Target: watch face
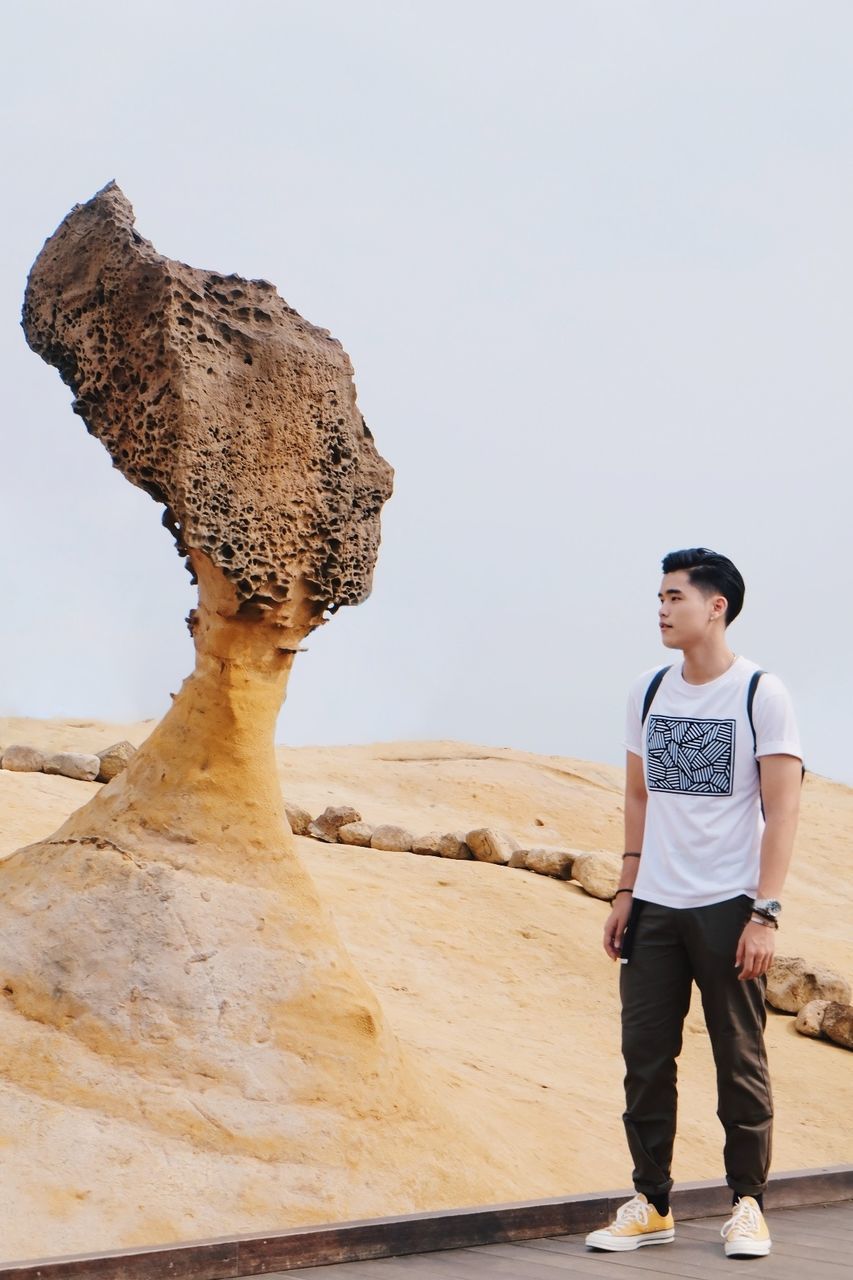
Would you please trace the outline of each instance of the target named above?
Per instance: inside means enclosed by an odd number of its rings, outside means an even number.
[[[755,907],[765,912],[774,916],[780,914],[781,910],[781,904],[778,900],[772,899],[763,900],[757,899],[754,904]]]

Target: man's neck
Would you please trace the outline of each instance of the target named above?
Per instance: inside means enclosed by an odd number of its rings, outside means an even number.
[[[719,643],[705,643],[689,650],[683,650],[684,661],[682,673],[684,681],[690,684],[704,684],[716,679],[730,669],[736,658],[723,637]]]

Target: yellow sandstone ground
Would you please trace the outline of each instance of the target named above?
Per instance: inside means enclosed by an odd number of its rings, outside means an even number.
[[[413,1067],[496,1154],[492,1202],[625,1187],[631,1172],[621,1133],[621,1061],[618,1051],[617,972],[599,946],[606,904],[588,897],[576,886],[502,867],[298,841],[298,850],[362,975],[369,981]],[[200,1148],[146,1125],[144,1108],[121,1115],[101,1113],[95,1105],[68,1106],[6,1080],[0,1083],[0,1189],[5,1209],[0,1261],[282,1227],[340,1216],[340,1200],[331,1200],[322,1168],[300,1169]],[[621,838],[621,770],[510,750],[441,742],[277,750],[284,797],[316,813],[330,803],[352,803],[370,823],[399,822],[418,834],[494,824],[526,843],[618,850]],[[779,951],[804,956],[853,977],[849,833],[853,826],[853,789],[809,776],[796,858],[788,883]],[[796,1035],[791,1018],[770,1013],[768,1035],[777,1109],[775,1168],[782,1171],[850,1160],[851,1055],[846,1050]],[[698,1008],[693,1008],[682,1058],[677,1178],[719,1177],[721,1134],[715,1113],[713,1064]],[[98,787],[60,777],[0,771],[0,858],[49,834]],[[56,750],[97,750],[124,736],[139,744],[154,722],[136,725],[0,719],[0,744],[18,741]],[[407,1212],[380,1164],[373,1187],[354,1189],[354,1216],[366,1202],[377,1213]],[[131,1072],[125,1088],[141,1086]]]

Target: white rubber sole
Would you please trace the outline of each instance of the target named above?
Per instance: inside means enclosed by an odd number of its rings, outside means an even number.
[[[770,1253],[772,1244],[771,1239],[759,1241],[746,1240],[736,1241],[726,1241],[724,1245],[724,1252],[727,1257],[756,1257],[765,1256]]]
[[[656,1232],[651,1232],[629,1237],[618,1237],[610,1235],[606,1230],[599,1230],[588,1234],[585,1241],[586,1247],[607,1251],[631,1251],[643,1246],[669,1243],[675,1240],[675,1228],[670,1228]]]

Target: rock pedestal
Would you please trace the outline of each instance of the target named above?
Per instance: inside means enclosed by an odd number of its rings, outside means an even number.
[[[123,473],[165,506],[164,518],[199,585],[199,605],[189,618],[197,662],[164,719],[116,777],[50,837],[0,863],[0,1074],[36,1096],[128,1121],[146,1131],[230,1156],[277,1162],[293,1169],[293,1202],[279,1208],[278,1225],[321,1217],[348,1218],[487,1198],[490,1158],[408,1065],[372,993],[354,966],[295,851],[275,770],[273,730],[295,656],[307,634],[338,608],[367,598],[379,540],[379,513],[392,479],[357,408],[351,366],[339,343],[290,309],[269,283],[199,271],[164,258],[136,232],[128,200],[113,184],[72,212],[45,246],[30,275],[24,310],[25,337],[74,390],[74,407]],[[447,1163],[450,1133],[465,1158]],[[314,1186],[315,1212],[302,1189]]]

